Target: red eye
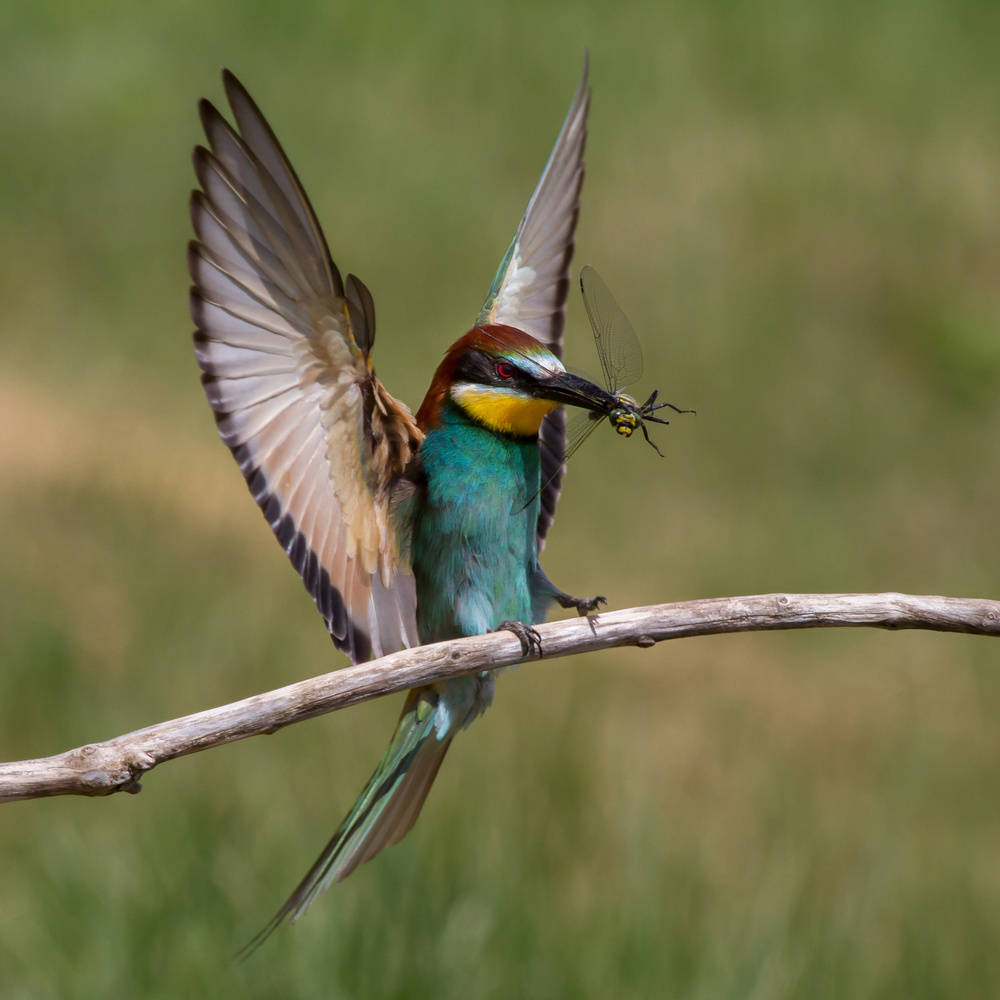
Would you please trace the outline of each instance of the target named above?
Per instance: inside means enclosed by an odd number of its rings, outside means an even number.
[[[508,379],[513,377],[514,373],[514,366],[506,362],[499,362],[496,368],[497,373],[501,378]]]

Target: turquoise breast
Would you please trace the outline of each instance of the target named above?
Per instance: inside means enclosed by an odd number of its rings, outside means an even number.
[[[539,455],[537,441],[518,439],[494,433],[471,421],[457,406],[447,401],[442,407],[439,425],[429,430],[420,452],[427,483],[414,519],[411,551],[417,591],[417,626],[422,643],[484,633],[507,619],[533,623],[531,581],[537,570],[536,524],[538,515]]]

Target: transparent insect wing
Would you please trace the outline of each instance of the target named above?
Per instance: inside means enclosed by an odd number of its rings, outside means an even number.
[[[632,429],[640,425],[647,441],[660,452],[650,440],[642,419],[651,413],[656,392],[642,406],[620,392],[640,379],[643,371],[643,357],[640,343],[631,324],[607,287],[593,267],[586,265],[581,269],[580,281],[583,299],[593,332],[605,386],[612,395],[618,397],[603,413],[585,412],[573,418],[567,427],[560,458],[555,463],[556,471],[549,481],[562,474],[567,462],[605,418],[610,418],[613,426],[621,433],[621,426],[630,422]],[[585,373],[578,372],[590,381],[595,381]],[[623,419],[626,414],[633,420]],[[544,482],[542,491],[549,485]],[[666,422],[653,417],[656,422]]]
[[[571,458],[604,419],[604,414],[585,412],[574,417],[568,425],[565,450],[563,456],[564,463]]]
[[[594,334],[595,342],[607,386],[610,392],[615,393],[639,380],[643,370],[643,358],[640,343],[630,322],[595,269],[588,265],[582,268],[580,277],[583,299]]]

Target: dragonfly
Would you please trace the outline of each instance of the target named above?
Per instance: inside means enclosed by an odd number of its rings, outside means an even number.
[[[655,389],[643,404],[623,391],[641,378],[643,370],[643,354],[638,338],[630,322],[593,266],[585,265],[580,272],[581,291],[592,330],[606,388],[613,399],[604,413],[589,411],[576,417],[568,428],[564,463],[577,451],[606,416],[618,434],[628,437],[639,427],[647,443],[663,458],[663,453],[651,439],[646,426],[647,422],[668,425],[669,421],[654,414],[666,407],[678,414],[695,414],[694,410],[680,408],[669,402],[657,402],[659,391]]]

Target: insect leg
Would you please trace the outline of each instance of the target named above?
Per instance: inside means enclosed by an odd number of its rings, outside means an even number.
[[[667,402],[658,403],[654,405],[648,405],[648,400],[642,409],[644,416],[653,411],[666,407],[668,407],[678,414],[694,414],[697,412],[692,409],[682,409],[671,403]]]
[[[640,423],[645,439],[650,446],[654,448],[654,449],[661,458],[665,457],[655,443],[650,438],[647,431],[646,426],[644,421],[641,421]],[[656,422],[666,423],[666,421],[658,421]],[[650,418],[655,420],[657,418]]]

